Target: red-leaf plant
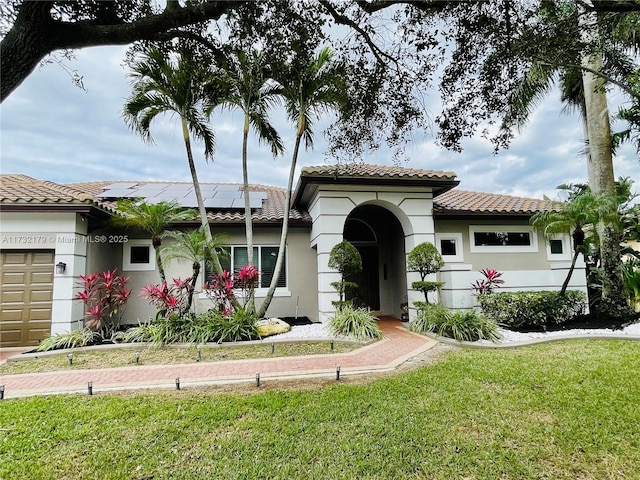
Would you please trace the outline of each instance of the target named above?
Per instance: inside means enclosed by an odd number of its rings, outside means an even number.
[[[234,289],[241,289],[244,302],[243,307],[246,307],[247,302],[251,297],[258,284],[259,272],[255,266],[251,265],[248,265],[241,268],[240,272],[234,276]]]
[[[491,294],[495,288],[499,288],[505,281],[500,278],[503,274],[495,269],[486,268],[480,271],[485,278],[476,281],[471,284],[471,287],[474,293],[478,295],[483,294]]]
[[[203,289],[208,298],[212,300],[214,304],[214,307],[225,315],[230,315],[234,312],[232,299],[235,298],[234,291],[234,279],[230,272],[225,270],[219,274],[214,274],[211,282],[205,282]]]
[[[132,290],[125,288],[130,278],[118,274],[116,269],[101,273],[95,272],[85,276],[79,275],[79,286],[83,289],[76,296],[84,302],[86,309],[85,328],[94,331],[100,331],[106,334],[112,333],[118,324]]]
[[[149,301],[149,303],[157,308],[156,319],[165,318],[174,314],[184,315],[189,304],[188,300],[190,295],[192,294],[191,277],[184,279],[176,278],[173,279],[173,283],[169,286],[165,283],[159,284],[153,284],[143,287],[140,294],[141,297]]]

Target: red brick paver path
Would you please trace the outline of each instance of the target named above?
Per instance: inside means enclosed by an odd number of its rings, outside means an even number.
[[[340,365],[341,375],[348,375],[393,369],[412,357],[429,349],[438,344],[435,340],[407,331],[398,320],[384,316],[379,323],[384,335],[382,340],[348,353],[310,356],[226,361],[221,362],[150,366],[136,366],[91,370],[80,370],[0,376],[0,384],[5,385],[5,398],[20,397],[44,394],[87,392],[87,384],[91,380],[94,393],[107,390],[159,387],[175,387],[175,380],[179,377],[181,386],[188,386],[240,382],[254,381],[257,372],[262,380],[335,375],[336,365]]]

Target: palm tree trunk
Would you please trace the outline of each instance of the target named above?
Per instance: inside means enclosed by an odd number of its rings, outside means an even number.
[[[187,299],[187,303],[182,313],[185,314],[189,312],[191,308],[192,304],[193,297],[195,290],[195,288],[201,267],[199,262],[194,262],[192,265],[192,279],[190,283],[188,295]]]
[[[589,139],[590,164],[589,173],[589,182],[592,192],[596,195],[616,195],[612,155],[612,142],[604,78],[583,69],[582,74]],[[600,243],[601,260],[604,274],[602,293],[601,312],[606,312],[608,316],[621,317],[629,311],[625,300],[621,266],[619,237],[616,226],[611,222],[600,221],[597,226]],[[580,16],[580,23],[582,40],[593,49],[582,58],[582,65],[593,71],[601,71],[603,67],[603,57],[601,49],[592,47],[601,43],[597,20],[597,15],[594,11],[587,12],[583,10]],[[590,0],[585,0],[588,5],[593,6]]]
[[[160,251],[160,242],[156,246],[156,241],[154,238],[152,241],[155,253],[156,263],[158,267],[159,274],[161,281],[161,283],[166,285],[166,277],[164,267],[161,256]]]
[[[249,115],[245,113],[245,120],[243,134],[242,161],[243,175],[243,186],[245,217],[245,223],[247,250],[248,265],[254,265],[253,252],[253,239],[252,216],[250,201],[247,158],[247,149],[249,129]],[[249,292],[249,297],[245,305],[245,310],[250,313],[255,312],[255,292],[252,287]]]
[[[213,238],[210,229],[208,219],[201,192],[191,148],[188,125],[184,116],[182,120],[183,136],[187,153],[188,162],[198,206],[200,216],[207,243],[207,248],[209,252],[209,256],[216,273],[221,274],[223,270],[214,246]],[[234,308],[239,308],[240,306],[236,299],[231,299]]]
[[[269,288],[265,298],[257,314],[257,318],[262,318],[265,314],[273,298],[282,267],[285,250],[288,234],[290,207],[293,183],[299,148],[303,131],[300,127],[297,134],[291,162],[287,189],[285,199],[283,221],[280,244],[277,258],[273,274]]]
[[[573,256],[570,268],[561,288],[560,295],[561,296],[565,296],[567,288],[573,273],[577,259],[579,255],[579,251],[576,249]]]

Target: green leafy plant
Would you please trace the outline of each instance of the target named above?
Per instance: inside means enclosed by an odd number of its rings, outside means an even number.
[[[410,330],[421,333],[431,332],[444,337],[452,338],[459,341],[476,341],[481,339],[485,339],[495,342],[499,341],[501,337],[496,322],[485,317],[472,310],[452,311],[448,309],[440,304],[429,304],[424,306],[419,312],[416,319],[410,323]]]
[[[60,349],[82,347],[91,344],[102,337],[99,333],[86,329],[80,329],[51,336],[41,341],[37,348],[37,351],[46,351]]]
[[[221,343],[248,340],[259,338],[256,325],[255,317],[242,309],[237,309],[230,315],[224,315],[217,310],[212,309],[197,317],[196,321],[191,325],[188,335],[189,341],[196,343],[216,342]]]
[[[510,328],[546,327],[548,325],[558,325],[568,322],[585,311],[586,303],[586,296],[582,291],[569,290],[563,295],[555,291],[538,291],[502,292],[489,295],[479,295],[478,299],[483,313],[500,325]]]
[[[426,303],[429,303],[428,296],[429,292],[436,291],[445,283],[441,282],[426,281],[427,275],[437,273],[444,265],[444,261],[435,246],[429,242],[423,242],[415,247],[409,252],[407,262],[407,267],[409,271],[419,273],[421,280],[411,284],[413,289],[420,291],[424,294]]]
[[[328,326],[331,332],[335,335],[341,335],[350,336],[360,340],[364,340],[373,338],[377,339],[382,337],[382,333],[376,321],[376,318],[367,310],[346,305],[329,320]]]
[[[333,247],[330,253],[328,267],[339,271],[341,277],[339,282],[332,282],[331,286],[335,288],[339,294],[339,301],[331,302],[339,311],[351,304],[346,300],[349,295],[357,290],[358,286],[355,282],[348,281],[346,277],[362,272],[362,261],[359,251],[349,242],[344,240]]]
[[[629,295],[628,301],[630,306],[637,312],[640,312],[640,262],[634,261],[628,261],[623,264],[623,277],[626,289]]]

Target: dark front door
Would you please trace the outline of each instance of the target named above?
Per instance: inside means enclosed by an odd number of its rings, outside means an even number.
[[[355,245],[361,256],[363,268],[361,273],[355,276],[352,280],[358,284],[357,294],[353,299],[355,306],[361,306],[370,308],[372,310],[380,310],[379,275],[379,259],[377,246],[361,246]]]

